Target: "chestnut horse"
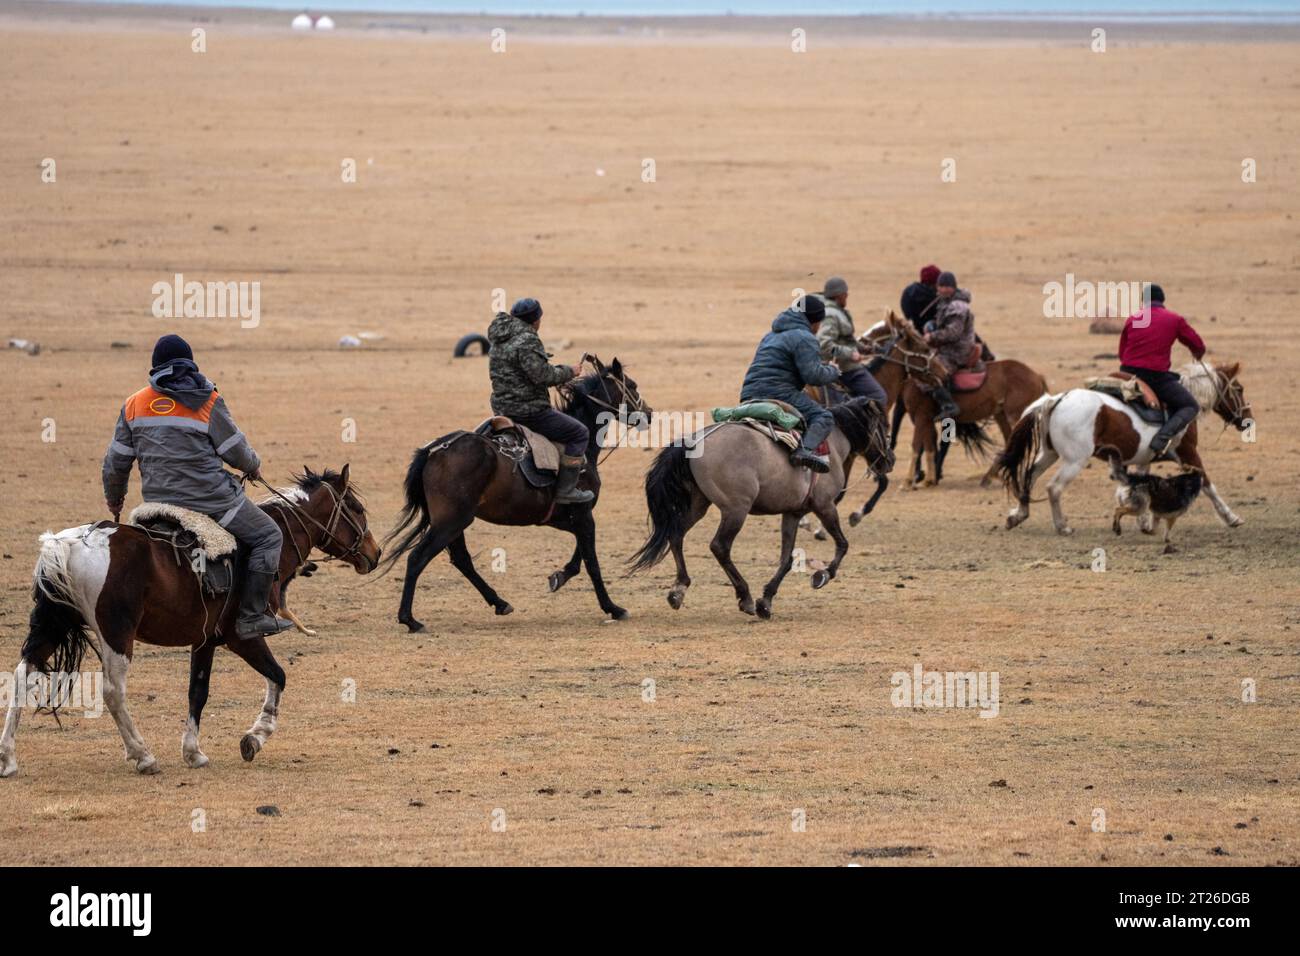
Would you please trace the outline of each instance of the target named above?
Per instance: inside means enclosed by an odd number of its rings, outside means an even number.
[[[948,372],[911,323],[891,311],[885,321],[867,332],[862,339],[885,362],[876,377],[884,385],[886,373],[904,378],[899,399],[904,404],[913,426],[913,460],[908,479],[908,487],[936,485],[941,475],[940,446],[934,418],[938,408],[919,385],[943,381]],[[972,454],[981,458],[990,444],[981,424],[991,418],[997,423],[1005,441],[1026,407],[1035,399],[1047,392],[1047,380],[1018,360],[999,360],[986,363],[987,376],[980,388],[966,392],[952,392],[959,411],[953,435]],[[981,483],[986,486],[994,477],[996,463],[984,476]],[[951,439],[945,439],[943,447],[944,452]]]
[[[1061,509],[1063,489],[1083,470],[1092,456],[1105,460],[1111,452],[1101,453],[1109,447],[1118,449],[1123,465],[1134,465],[1143,473],[1150,467],[1153,453],[1149,445],[1159,426],[1145,421],[1121,400],[1096,390],[1074,389],[1058,395],[1046,395],[1031,405],[1015,428],[996,466],[1007,487],[1019,500],[1007,517],[1007,529],[1015,528],[1028,517],[1031,488],[1040,476],[1059,459],[1062,463],[1047,487],[1056,532],[1065,535],[1073,533]],[[1212,410],[1228,424],[1243,432],[1252,425],[1251,409],[1238,378],[1239,363],[1211,368],[1200,362],[1192,362],[1181,370],[1182,382],[1197,400],[1202,414]],[[1193,421],[1184,431],[1174,450],[1178,462],[1205,475],[1203,488],[1221,520],[1231,528],[1243,523],[1220,496],[1206,473],[1197,448],[1197,421]],[[1149,519],[1143,531],[1151,531]]]
[[[385,563],[385,573],[401,555],[409,553],[397,620],[414,633],[425,628],[412,614],[416,583],[431,560],[446,548],[451,561],[498,615],[510,614],[514,609],[477,573],[463,533],[476,518],[503,525],[543,525],[573,533],[602,610],[616,620],[626,618],[627,611],[613,602],[606,591],[596,552],[593,510],[599,498],[600,482],[597,458],[605,425],[615,419],[625,426],[647,427],[652,410],[642,400],[635,384],[616,357],[608,367],[593,358],[596,371],[572,384],[562,410],[582,422],[589,431],[587,462],[578,486],[593,491],[597,497],[587,505],[554,505],[554,487],[535,488],[523,477],[515,460],[501,453],[488,437],[467,431],[455,431],[415,451],[405,479],[405,506],[385,543],[400,537]],[[550,576],[552,592],[577,571],[568,567]],[[557,585],[556,575],[566,575]]]
[[[209,764],[199,745],[199,724],[208,694],[211,666],[216,647],[224,644],[266,679],[267,689],[262,711],[240,742],[242,759],[251,761],[274,730],[286,676],[263,638],[233,639],[240,581],[236,575],[230,595],[207,597],[188,559],[180,560],[169,538],[133,525],[102,521],[43,535],[35,572],[30,627],[14,676],[16,687],[24,687],[29,677],[50,673],[49,660],[58,676],[77,674],[88,647],[102,659],[105,702],[124,741],[127,761],[141,774],[158,773],[158,763],[136,728],[126,706],[127,675],[136,642],[168,647],[190,647],[189,714],[181,744],[184,762],[195,769]],[[350,565],[361,575],[376,568],[381,552],[367,528],[364,505],[350,484],[347,465],[341,473],[304,471],[292,486],[260,504],[284,533],[279,568],[281,588],[315,548]],[[15,739],[24,697],[17,693],[10,702],[0,742],[0,778],[16,773]],[[272,593],[272,610],[278,607],[280,587]]]

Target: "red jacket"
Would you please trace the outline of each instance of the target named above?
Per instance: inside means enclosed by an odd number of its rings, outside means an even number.
[[[1206,348],[1201,338],[1183,317],[1165,308],[1162,304],[1153,303],[1150,309],[1149,323],[1141,312],[1128,318],[1120,337],[1119,354],[1121,365],[1131,366],[1158,371],[1168,371],[1171,366],[1171,351],[1175,341],[1180,342],[1190,350],[1194,358],[1199,359],[1204,355]]]

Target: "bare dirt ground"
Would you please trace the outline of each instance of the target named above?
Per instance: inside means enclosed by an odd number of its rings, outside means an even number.
[[[1086,321],[1041,317],[1045,281],[1157,279],[1221,358],[1238,358],[1260,428],[1254,445],[1206,423],[1205,458],[1217,485],[1247,523],[1229,531],[1202,500],[1179,526],[1182,554],[1161,558],[1157,539],[1109,533],[1110,482],[1095,465],[1066,494],[1075,536],[1057,537],[1042,504],[1022,529],[1004,531],[1004,494],[977,488],[980,466],[955,453],[940,489],[891,492],[852,538],[842,576],[821,592],[793,574],[767,623],[742,616],[707,547],[711,518],[687,542],[695,585],[680,613],[664,603],[669,568],[626,580],[618,568],[645,536],[644,450],[615,452],[598,512],[601,553],[629,622],[604,623],[584,577],[551,596],[545,577],[568,557],[572,541],[547,530],[473,527],[469,539],[482,567],[503,546],[508,569],[491,577],[517,613],[497,619],[443,558],[424,575],[416,606],[430,633],[410,637],[394,623],[400,579],[367,580],[334,565],[295,587],[292,603],[321,636],[283,635],[274,645],[289,674],[277,733],[251,765],[236,745],[260,706],[263,681],[232,655],[220,653],[202,733],[212,766],[195,772],[179,761],[188,668],[184,653],[141,647],[131,674],[130,705],[164,772],[146,779],[129,772],[110,719],[26,717],[18,738],[20,774],[0,783],[0,863],[594,863],[1300,864],[1296,543],[1300,413],[1294,393],[1300,61],[1295,44],[1085,45],[824,46],[793,55],[785,42],[635,46],[512,37],[506,55],[490,54],[487,40],[240,34],[209,23],[206,54],[192,53],[186,23],[121,32],[8,21],[1,34],[0,332],[41,341],[41,355],[1,354],[0,661],[15,663],[25,630],[37,533],[103,517],[98,467],[122,399],[142,385],[155,336],[182,332],[274,475],[350,461],[380,529],[392,524],[412,448],[482,418],[489,395],[485,361],[449,357],[459,335],[487,327],[494,288],[543,300],[547,340],[625,360],[656,409],[693,411],[732,401],[755,343],[795,288],[845,274],[859,325],[878,319],[921,264],[937,260],[973,291],[978,325],[998,352],[1040,368],[1058,390],[1113,366],[1114,339],[1087,335]],[[198,280],[262,282],[262,321],[152,318],[152,284],[179,272]],[[914,666],[1000,673],[1001,713],[892,707],[890,676]],[[777,559],[778,521],[753,518],[738,541],[738,561],[753,583],[765,580]],[[371,329],[386,337],[358,351],[339,351],[338,337]],[[957,182],[939,181],[943,158],[957,159]],[[341,182],[343,159],[358,161],[358,182]],[[57,182],[41,183],[43,158],[56,159]],[[1242,183],[1243,159],[1257,160],[1258,182]],[[1256,681],[1258,702],[1242,703],[1242,679]],[[656,160],[656,182],[641,181],[642,159]],[[1108,571],[1093,572],[1094,548],[1106,548]]]

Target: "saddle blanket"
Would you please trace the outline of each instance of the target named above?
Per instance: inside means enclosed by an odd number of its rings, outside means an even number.
[[[494,433],[514,428],[520,432],[526,440],[532,455],[534,466],[541,471],[559,471],[562,446],[505,416],[495,416],[486,420],[475,429],[476,434]]]
[[[235,551],[237,542],[233,535],[210,517],[176,505],[157,503],[142,503],[132,510],[128,518],[128,524],[144,527],[155,521],[164,520],[172,522],[194,535],[209,560],[216,560]]]

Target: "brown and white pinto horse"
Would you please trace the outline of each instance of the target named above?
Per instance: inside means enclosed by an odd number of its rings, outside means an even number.
[[[15,687],[24,687],[32,674],[76,674],[88,647],[102,660],[104,700],[124,741],[127,761],[141,774],[158,773],[158,762],[140,735],[126,707],[127,675],[136,641],[167,647],[191,646],[189,715],[181,743],[185,764],[198,769],[209,762],[199,747],[199,721],[207,699],[213,651],[223,643],[266,679],[267,692],[261,713],[239,744],[243,760],[251,760],[273,732],[286,677],[263,638],[232,639],[237,613],[238,578],[230,595],[207,598],[188,560],[179,560],[169,539],[132,525],[104,521],[41,535],[41,548],[34,574],[34,609],[15,675]],[[381,551],[367,528],[364,504],[350,484],[347,465],[341,473],[304,471],[295,483],[260,504],[282,529],[283,537],[278,580],[286,583],[316,548],[347,563],[362,575],[375,569]],[[10,703],[0,741],[0,778],[16,773],[15,737],[24,698],[16,693]],[[271,600],[273,611],[280,605],[280,588],[275,588]]]
[[[1148,446],[1159,426],[1147,422],[1117,398],[1094,390],[1074,389],[1058,395],[1045,395],[1031,406],[1016,426],[997,465],[1006,487],[1019,499],[1007,517],[1007,529],[1015,528],[1028,517],[1031,489],[1039,477],[1059,459],[1062,464],[1046,487],[1056,529],[1059,534],[1072,534],[1061,508],[1063,489],[1083,470],[1092,456],[1105,460],[1107,446],[1118,449],[1124,465],[1133,465],[1142,473],[1149,468],[1153,453]],[[1252,425],[1251,409],[1238,378],[1240,364],[1207,367],[1203,362],[1192,362],[1180,370],[1183,383],[1198,401],[1202,414],[1213,410],[1228,424],[1243,432]],[[1197,448],[1197,421],[1190,423],[1174,450],[1180,463],[1204,474],[1203,489],[1222,521],[1231,528],[1243,523],[1218,493],[1205,470]],[[1149,515],[1141,530],[1151,531]]]

